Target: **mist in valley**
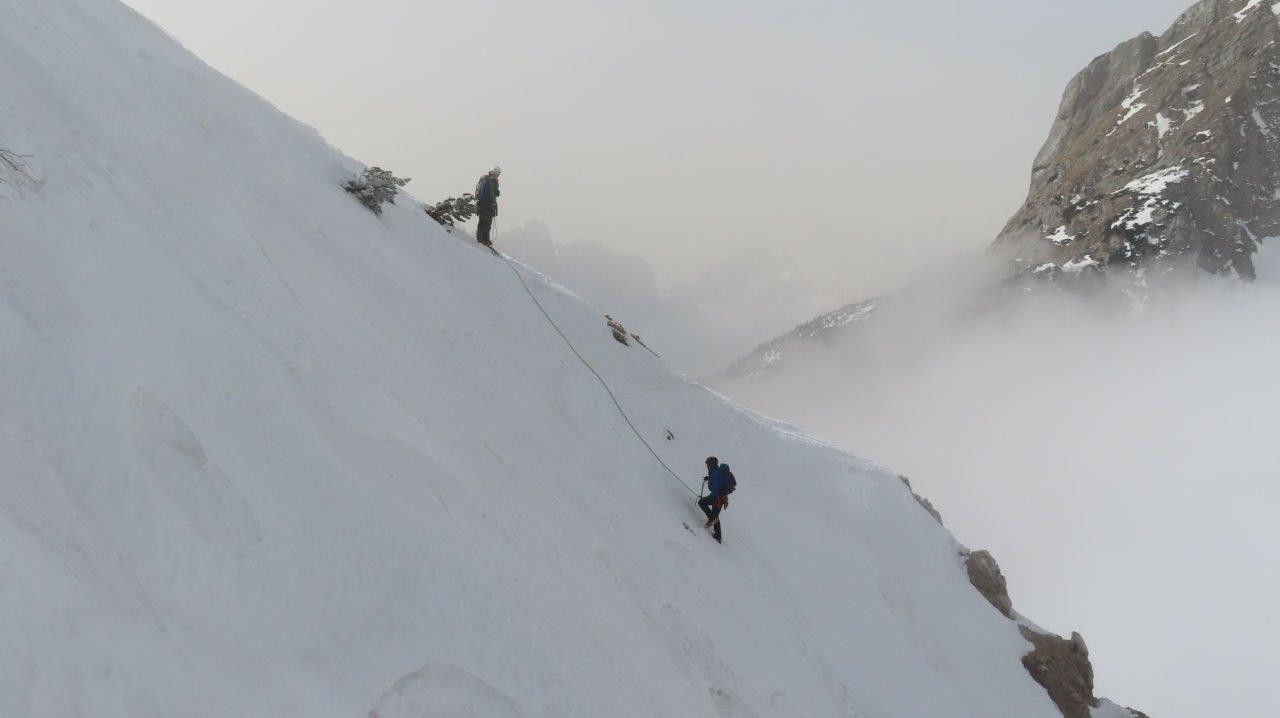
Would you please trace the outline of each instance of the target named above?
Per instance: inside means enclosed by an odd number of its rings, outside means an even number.
[[[872,319],[846,332],[835,345],[788,352],[778,372],[720,386],[733,398],[908,475],[917,491],[932,500],[962,543],[993,551],[1009,579],[1015,609],[1062,635],[1078,629],[1089,641],[1100,693],[1117,695],[1157,716],[1264,715],[1259,690],[1278,667],[1270,647],[1280,636],[1280,628],[1266,617],[1280,584],[1273,552],[1280,539],[1273,515],[1280,493],[1274,414],[1280,399],[1280,331],[1280,252],[1273,246],[1259,254],[1261,280],[1254,286],[1205,276],[1159,291],[1139,314],[1128,304],[1043,292],[979,311],[983,276],[970,267],[952,274],[933,274],[883,302]]]
[[[819,288],[812,275],[781,246],[759,246],[744,248],[723,260],[720,266],[684,283],[661,285],[651,264],[641,255],[628,253],[591,240],[561,241],[540,221],[530,220],[501,233],[497,240],[506,253],[552,278],[626,326],[673,367],[692,377],[712,376],[755,347],[764,338],[788,331],[799,317],[817,315],[843,299],[840,293]]]

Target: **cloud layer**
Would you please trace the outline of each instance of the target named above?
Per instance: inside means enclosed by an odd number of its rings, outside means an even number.
[[[1280,500],[1280,454],[1275,445],[1275,415],[1280,402],[1280,252],[1273,246],[1261,256],[1265,280],[1250,288],[1203,277],[1194,287],[1179,287],[1138,317],[1067,297],[1030,298],[1013,311],[966,317],[963,289],[932,280],[933,292],[898,303],[830,350],[789,357],[786,371],[768,382],[729,388],[733,396],[902,472],[942,510],[948,525],[967,544],[992,549],[1010,578],[1016,608],[1058,632],[1081,630],[1092,648],[1101,692],[1160,716],[1263,715],[1272,697],[1262,688],[1277,667],[1271,648],[1280,637],[1276,623],[1266,618],[1280,583],[1274,549],[1280,542],[1274,511]]]

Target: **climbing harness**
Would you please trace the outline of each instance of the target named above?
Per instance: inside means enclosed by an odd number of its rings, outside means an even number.
[[[538,299],[519,270],[508,257],[494,250],[494,254],[500,257],[514,273],[529,296],[548,322],[553,327],[573,353],[589,370],[600,383],[631,430],[664,469],[678,482],[693,495],[701,497],[700,493],[696,491],[669,467],[638,430],[607,383],[595,368],[578,351]]]

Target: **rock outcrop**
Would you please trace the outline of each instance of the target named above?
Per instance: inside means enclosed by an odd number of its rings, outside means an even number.
[[[650,353],[658,356],[643,340],[640,335],[628,331],[622,323],[607,313],[604,317],[614,339],[625,346],[630,346],[630,341],[633,340]]]
[[[917,502],[941,525],[944,523],[941,514],[934,506],[931,501],[917,493],[912,488],[909,478],[905,476],[899,475],[899,479],[903,482]]]
[[[1152,275],[1192,268],[1254,280],[1253,256],[1261,240],[1280,233],[1280,38],[1280,6],[1255,0],[1203,0],[1186,12],[1159,38],[1145,32],[1095,60],[1069,83],[1049,137],[1035,160],[1028,197],[995,242],[995,248],[1010,252],[1020,276],[1070,279],[1122,272],[1141,288]]]
[[[961,553],[970,584],[1002,615],[1017,623],[1020,633],[1028,641],[1030,649],[1022,658],[1022,664],[1034,680],[1043,687],[1065,718],[1149,718],[1141,712],[1120,706],[1094,695],[1094,676],[1088,648],[1082,635],[1074,631],[1068,639],[1045,632],[1028,622],[1014,611],[1006,579],[993,555],[987,550],[965,551]],[[928,500],[913,491],[909,479],[901,474],[900,479],[917,502],[941,524],[941,516]]]
[[[1033,648],[1023,657],[1022,663],[1032,677],[1043,687],[1065,718],[1097,718],[1095,710],[1109,708],[1107,714],[1124,718],[1147,718],[1143,713],[1117,706],[1094,695],[1093,671],[1087,646],[1082,636],[1074,631],[1069,639],[1041,631],[1028,624],[1014,612],[1007,588],[1007,581],[990,551],[969,551],[964,557],[970,583],[1003,615],[1018,622],[1020,632]]]
[[[1013,618],[1012,602],[1007,590],[1007,582],[994,558],[988,550],[970,552],[964,559],[970,582],[994,607],[1007,617]]]
[[[1091,718],[1091,709],[1098,706],[1100,702],[1093,697],[1093,672],[1087,647],[1079,633],[1073,632],[1070,639],[1038,632],[1022,625],[1020,632],[1034,646],[1034,650],[1023,657],[1022,662],[1034,679],[1044,687],[1065,718]]]

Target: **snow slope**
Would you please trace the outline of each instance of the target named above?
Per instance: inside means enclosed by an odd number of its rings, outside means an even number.
[[[257,97],[208,68],[116,0],[0,0],[0,146],[28,156],[33,181],[0,189],[0,716],[681,716],[1052,717],[1058,712],[1019,664],[1029,644],[967,583],[955,543],[888,472],[740,410],[668,370],[650,354],[614,343],[601,317],[571,294],[526,271],[535,292],[665,458],[693,482],[709,452],[734,465],[742,487],[725,519],[725,547],[697,531],[690,495],[654,462],[596,382],[544,320],[506,263],[435,228],[409,197],[377,218],[337,187],[360,166]]]

